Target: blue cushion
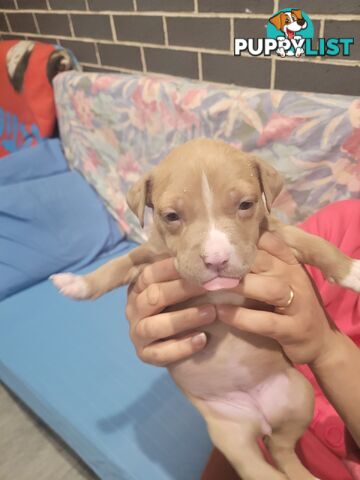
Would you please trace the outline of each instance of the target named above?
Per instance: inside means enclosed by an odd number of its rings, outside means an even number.
[[[123,237],[115,221],[110,215],[97,195],[78,172],[67,170],[66,162],[57,143],[44,142],[41,146],[25,149],[8,157],[0,162],[0,171],[8,180],[8,184],[0,186],[0,300],[20,290],[47,278],[50,274],[65,270],[73,271],[88,264],[101,254],[110,250],[121,241]],[[26,174],[19,168],[26,165]]]
[[[0,159],[0,186],[4,185],[11,184],[55,174],[67,171],[68,167],[66,160],[63,154],[60,142],[58,138],[45,140],[33,147],[22,149],[10,155],[8,155]]]
[[[211,448],[204,421],[172,382],[166,370],[140,363],[129,339],[128,326],[125,316],[126,287],[114,291],[93,302],[75,302],[59,295],[50,282],[46,281],[0,302],[0,378],[81,456],[86,463],[104,480],[199,480]],[[135,245],[123,241],[115,254],[125,253]],[[103,262],[98,261],[90,266],[92,270]]]

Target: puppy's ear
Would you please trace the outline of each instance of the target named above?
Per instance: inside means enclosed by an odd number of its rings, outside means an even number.
[[[283,18],[285,14],[282,12],[281,12],[276,15],[270,18],[269,21],[279,30],[281,30],[281,28],[284,24],[284,18]]]
[[[126,197],[128,205],[131,210],[138,218],[142,228],[144,225],[144,218],[145,206],[153,207],[151,200],[152,180],[150,173],[147,173],[140,178],[129,190]]]
[[[291,12],[295,14],[293,15],[295,15],[297,19],[301,19],[303,18],[302,15],[302,11],[299,9],[292,9]]]
[[[282,189],[284,182],[282,176],[278,173],[276,169],[264,161],[256,157],[255,166],[255,170],[256,170],[264,200],[268,212],[270,212],[272,204],[275,199],[279,194]]]

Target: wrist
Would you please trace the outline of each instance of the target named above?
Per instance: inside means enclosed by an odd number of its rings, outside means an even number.
[[[314,373],[323,372],[329,369],[335,368],[339,368],[342,362],[346,361],[346,350],[347,352],[346,343],[349,339],[338,330],[331,330],[327,335],[324,341],[321,349],[313,360],[309,364],[309,366]]]

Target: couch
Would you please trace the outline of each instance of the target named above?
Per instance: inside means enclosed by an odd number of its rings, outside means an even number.
[[[60,137],[8,156],[0,161],[0,199],[6,199],[6,208],[0,206],[0,287],[3,291],[0,304],[0,379],[67,443],[101,479],[142,480],[199,480],[211,447],[203,420],[176,388],[165,370],[142,364],[137,358],[128,336],[128,328],[125,316],[126,287],[110,293],[97,301],[75,302],[61,296],[47,279],[50,273],[67,270],[86,273],[114,256],[127,252],[147,236],[125,204],[127,188],[163,157],[173,147],[189,139],[200,136],[222,139],[261,156],[282,172],[287,184],[274,206],[275,212],[282,220],[297,223],[318,208],[337,200],[360,196],[360,100],[355,97],[224,87],[172,77],[68,72],[57,76],[53,82]],[[11,289],[4,277],[11,278]]]

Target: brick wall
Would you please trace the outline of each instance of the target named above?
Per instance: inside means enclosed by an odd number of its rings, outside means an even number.
[[[228,83],[263,88],[313,91],[360,95],[360,0],[148,0],[0,0],[0,33],[2,38],[25,38],[56,42],[72,49],[86,71],[127,72],[158,72],[222,83]],[[265,24],[270,16],[281,8],[288,7],[301,8],[309,14],[315,26],[315,36],[326,37],[336,36],[355,37],[350,57],[322,58],[279,58],[274,55],[270,58],[245,56],[233,57],[233,37],[265,37]]]

